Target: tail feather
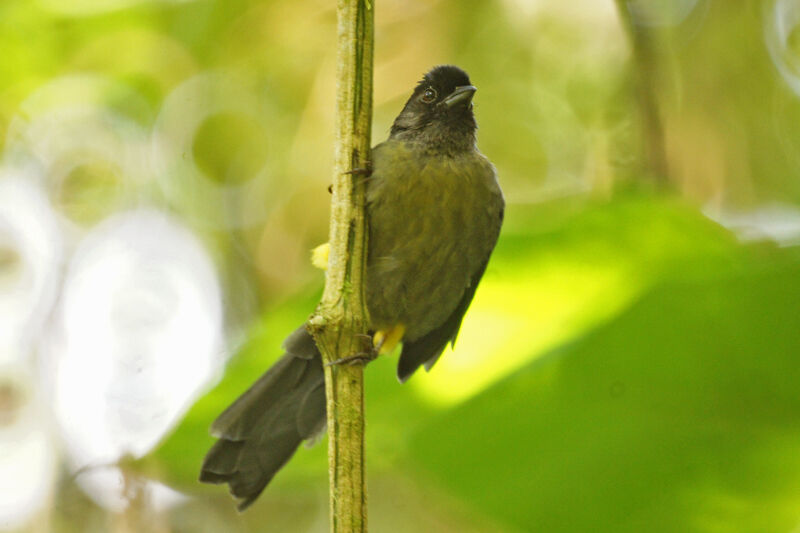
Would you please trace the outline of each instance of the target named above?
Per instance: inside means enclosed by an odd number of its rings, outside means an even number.
[[[318,384],[314,388],[307,391],[302,401],[297,419],[297,429],[299,434],[307,436],[306,438],[312,438],[323,431],[325,427],[326,417],[326,402],[324,380],[323,376],[323,381]]]
[[[286,354],[213,422],[211,432],[219,439],[207,454],[201,470],[200,481],[211,483],[228,483],[232,494],[239,500],[238,510],[243,510],[254,501],[281,467],[289,460],[303,440],[312,438],[324,428],[325,408],[324,374],[320,355],[310,335],[303,326],[289,336],[284,343]]]

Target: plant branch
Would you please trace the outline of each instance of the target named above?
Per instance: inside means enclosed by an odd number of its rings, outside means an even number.
[[[322,299],[309,325],[326,364],[325,371],[327,418],[329,437],[329,469],[331,532],[363,532],[367,530],[364,454],[364,417],[363,364],[328,364],[366,351],[372,348],[364,336],[369,322],[364,295],[367,232],[364,208],[365,181],[351,171],[369,166],[372,111],[373,6],[370,0],[337,0],[338,36],[336,122],[336,132],[330,227],[330,252],[325,287]]]
[[[667,181],[669,177],[669,170],[665,150],[664,135],[657,98],[657,82],[656,55],[652,35],[648,34],[646,29],[637,26],[631,14],[627,0],[615,0],[621,22],[628,36],[634,61],[634,72],[636,88],[643,130],[647,163],[650,171],[657,182]]]

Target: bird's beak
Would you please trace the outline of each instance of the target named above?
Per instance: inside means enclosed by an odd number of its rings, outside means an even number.
[[[470,85],[456,87],[454,90],[443,102],[447,108],[451,108],[458,104],[469,105],[475,92],[477,91],[477,87]]]

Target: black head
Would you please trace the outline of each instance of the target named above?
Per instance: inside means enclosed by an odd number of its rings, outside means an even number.
[[[423,77],[392,126],[391,137],[415,142],[427,143],[432,149],[441,149],[449,151],[474,148],[476,124],[472,109],[472,98],[476,90],[466,73],[458,67],[450,65],[442,65],[434,68]]]

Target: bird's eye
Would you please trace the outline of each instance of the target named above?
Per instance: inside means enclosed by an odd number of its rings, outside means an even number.
[[[437,93],[436,90],[429,86],[424,92],[421,97],[422,102],[427,103],[431,103],[435,101],[437,97]]]

